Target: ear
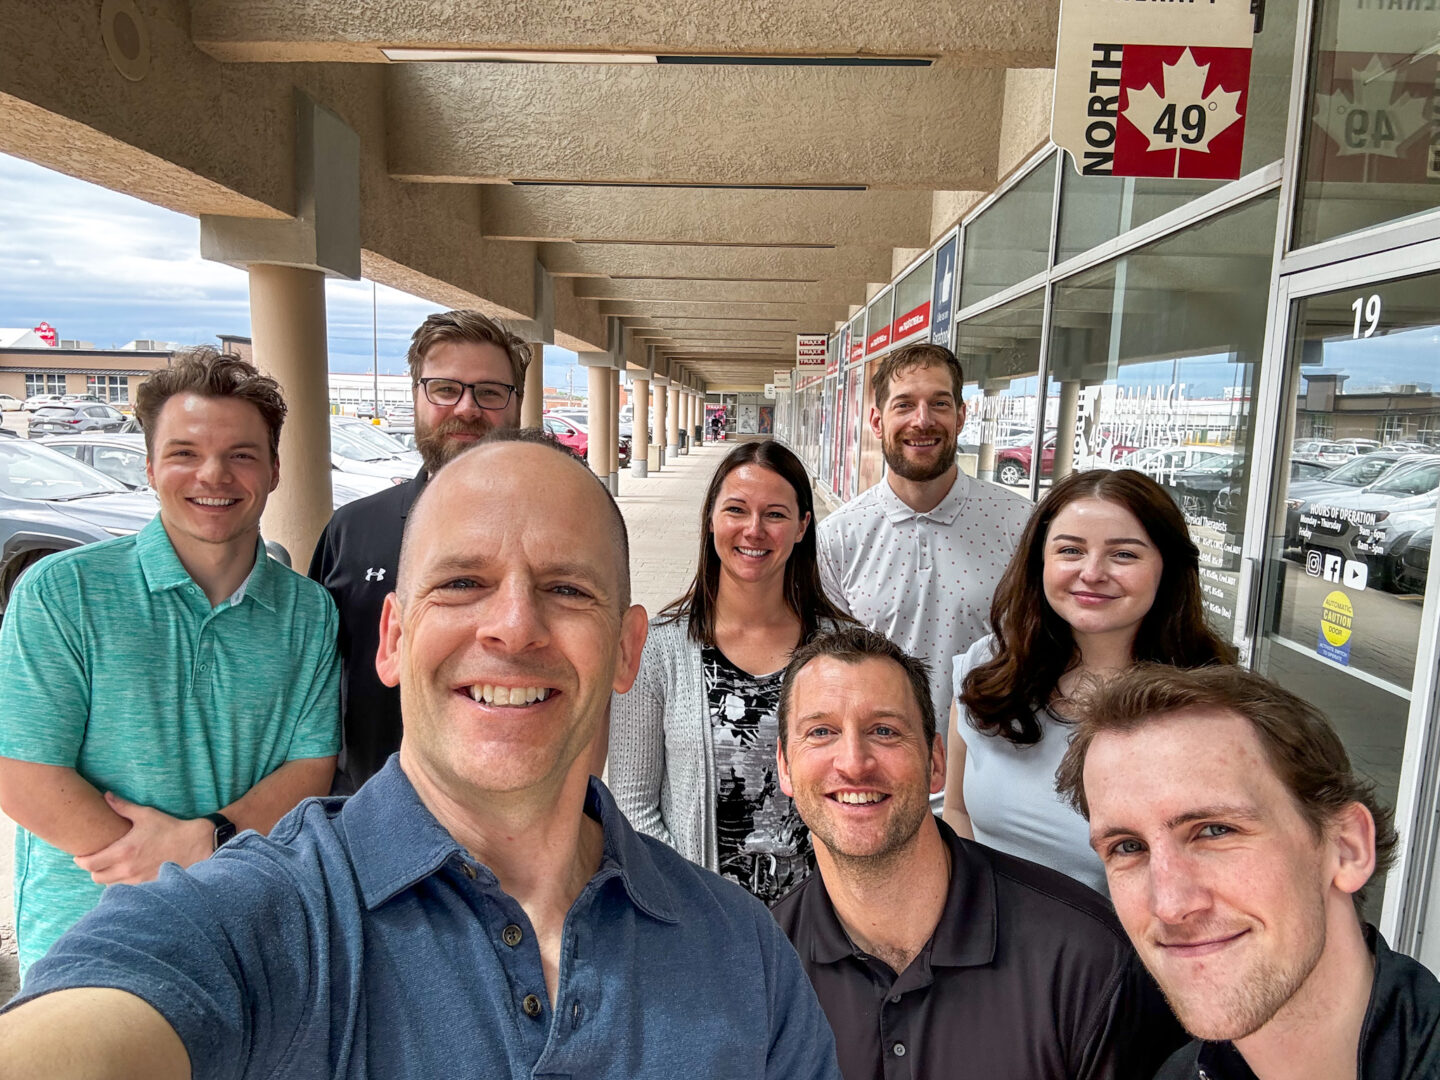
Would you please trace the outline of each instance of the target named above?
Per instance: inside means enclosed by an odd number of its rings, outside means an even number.
[[[617,658],[614,681],[612,687],[616,693],[627,693],[636,679],[648,633],[648,615],[644,607],[637,604],[630,607],[622,618],[620,641],[620,652]]]
[[[277,452],[272,457],[272,479],[269,491],[272,493],[276,490],[279,484],[281,476],[280,469],[280,460]]]
[[[812,516],[808,511],[802,519],[795,541],[797,544],[804,539],[812,520]]]
[[[1376,867],[1375,823],[1369,810],[1358,802],[1352,802],[1337,813],[1328,830],[1332,854],[1332,884],[1345,894],[1352,895],[1360,890],[1373,875]]]
[[[145,473],[148,486],[154,491],[158,490],[156,485],[153,461],[147,449],[145,469]]]
[[[871,431],[875,438],[883,441],[883,430],[881,410],[876,406],[872,405],[870,409],[869,420]]]
[[[785,751],[777,737],[776,747],[777,773],[781,790],[787,797],[794,798],[794,789],[788,766],[788,760]]]
[[[386,596],[380,617],[379,640],[375,663],[377,673],[383,684],[391,688],[399,686],[401,670],[401,610],[396,594],[392,592]]]
[[[931,770],[929,792],[933,794],[939,794],[945,790],[946,782],[946,751],[945,744],[938,731],[932,741],[930,756],[930,766]]]
[[[957,433],[965,424],[967,415],[967,411],[965,403],[962,398],[956,401],[956,425]]]

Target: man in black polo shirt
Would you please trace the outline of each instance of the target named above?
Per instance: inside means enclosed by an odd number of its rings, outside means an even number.
[[[963,840],[929,811],[928,796],[945,784],[944,747],[936,734],[926,666],[875,633],[856,627],[820,636],[796,651],[785,673],[779,707],[778,779],[811,830],[818,872],[772,908],[800,955],[834,1031],[845,1080],[978,1076],[990,1080],[1146,1079],[1184,1039],[1101,895],[1053,871]]]
[[[1140,665],[1108,683],[1091,698],[1058,773],[1059,789],[1090,821],[1092,845],[1102,858],[1118,916],[1186,1028],[1198,1038],[1175,1054],[1157,1076],[1161,1080],[1427,1080],[1440,1076],[1440,982],[1419,963],[1392,950],[1361,914],[1366,885],[1393,861],[1398,838],[1370,783],[1355,776],[1340,738],[1317,709],[1258,675],[1232,666],[1183,671],[1164,665]]]
[[[341,700],[343,739],[332,789],[333,794],[350,794],[371,777],[400,746],[400,691],[382,684],[375,670],[380,614],[386,596],[393,591],[404,521],[429,476],[494,429],[518,427],[529,349],[525,343],[479,311],[457,310],[430,315],[414,333],[407,358],[414,387],[415,438],[425,466],[414,479],[351,503],[337,510],[316,544],[308,575],[328,589],[339,611],[339,648],[342,660]]]

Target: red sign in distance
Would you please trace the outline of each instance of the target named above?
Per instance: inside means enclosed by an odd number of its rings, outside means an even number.
[[[1251,58],[1251,49],[1125,44],[1121,63],[1119,112],[1114,149],[1113,175],[1169,178],[1234,179],[1240,177]]]
[[[908,312],[896,318],[891,328],[892,340],[899,341],[928,329],[930,324],[931,304],[930,299]]]
[[[866,348],[864,340],[857,340],[852,343],[850,350],[850,360],[853,362],[861,360],[866,356]]]
[[[51,347],[56,347],[58,343],[58,333],[48,322],[42,321],[38,326],[34,327],[34,333],[47,345]]]
[[[872,355],[887,347],[890,341],[890,326],[888,325],[871,334],[866,339],[865,350],[865,356]]]

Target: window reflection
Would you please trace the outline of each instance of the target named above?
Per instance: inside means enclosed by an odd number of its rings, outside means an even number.
[[[962,469],[982,479],[992,480],[1027,494],[1033,466],[1033,447],[1038,411],[1038,374],[1043,313],[1043,289],[957,324],[954,350],[963,367],[965,378],[966,419],[958,438]],[[1054,459],[1053,441],[1042,455],[1042,467],[1048,475]]]

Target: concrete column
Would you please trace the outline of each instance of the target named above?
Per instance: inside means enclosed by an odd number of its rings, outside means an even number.
[[[988,437],[989,441],[982,441],[978,449],[977,478],[983,481],[994,481],[995,446],[993,442],[995,430],[993,419],[987,425],[986,421],[993,408],[989,403],[1000,395],[1000,386],[989,386],[983,392],[981,432],[983,439]]]
[[[610,437],[607,442],[609,461],[609,487],[612,495],[619,495],[619,453],[618,449],[620,397],[620,371],[612,368],[608,370],[609,385],[608,392],[608,417]]]
[[[656,380],[654,397],[655,415],[655,440],[658,445],[658,461],[657,468],[663,468],[667,458],[669,449],[668,434],[670,430],[668,402],[670,397],[669,384]]]
[[[1079,380],[1063,380],[1060,385],[1060,394],[1055,451],[1051,481],[1057,481],[1070,473],[1074,467],[1074,448],[1077,416],[1081,385]]]
[[[632,378],[633,435],[632,442],[631,475],[635,478],[645,478],[648,474],[648,455],[649,449],[648,426],[648,414],[650,395],[650,379]]]
[[[666,434],[667,458],[674,458],[679,456],[679,440],[681,401],[681,387],[672,382],[669,388],[668,396],[667,423]]]
[[[332,510],[327,343],[323,271],[257,263],[249,266],[251,329],[256,365],[279,381],[289,410],[280,441],[281,484],[268,498],[261,529],[267,539],[281,543],[290,553],[293,566],[303,572]]]
[[[608,395],[608,369],[597,366],[586,367],[588,378],[588,436],[587,459],[595,476],[608,480],[608,461],[605,455],[604,427]]]
[[[531,357],[526,373],[524,392],[521,411],[521,426],[527,428],[537,428],[541,426],[544,406],[544,376],[543,353],[544,345],[540,343],[529,343]]]

